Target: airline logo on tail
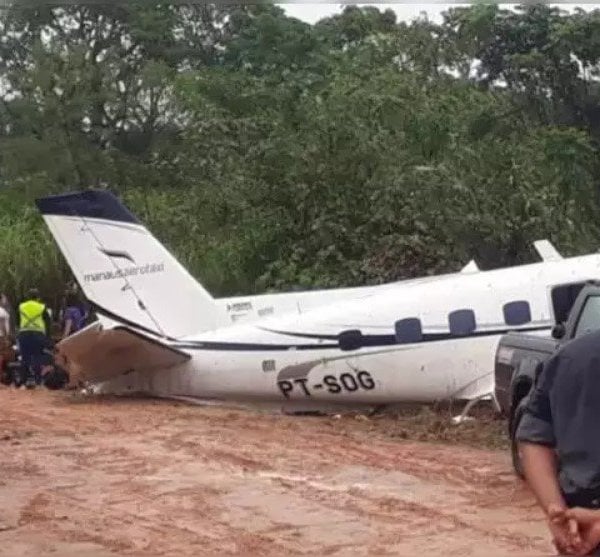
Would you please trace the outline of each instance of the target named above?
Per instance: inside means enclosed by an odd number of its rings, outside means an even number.
[[[120,258],[125,259],[129,261],[135,265],[135,259],[128,253],[124,251],[117,251],[109,250],[102,248],[98,248],[98,250],[110,258]]]
[[[133,266],[107,271],[103,271],[92,273],[86,273],[84,276],[84,282],[93,282],[111,280],[128,277],[149,274],[164,272],[164,263],[157,263],[142,265],[137,265],[135,260],[129,253],[124,251],[110,250],[98,247],[98,250],[112,260],[113,259],[123,259],[133,263]]]

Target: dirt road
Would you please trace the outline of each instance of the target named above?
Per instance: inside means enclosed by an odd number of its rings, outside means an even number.
[[[475,450],[462,447],[392,440],[367,429],[360,420],[276,416],[238,409],[190,406],[182,403],[129,399],[78,400],[66,393],[34,392],[0,389],[0,555],[105,557],[111,555],[216,555],[272,556],[293,555],[443,555],[447,556],[548,555],[550,548],[543,522],[529,494],[513,476],[505,452]]]

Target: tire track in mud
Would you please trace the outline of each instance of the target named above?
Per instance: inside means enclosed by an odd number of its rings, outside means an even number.
[[[12,391],[0,389],[0,404],[4,411],[0,429],[9,439],[0,442],[0,468],[6,472],[0,496],[0,509],[13,505],[16,515],[0,514],[0,524],[6,522],[12,528],[0,533],[0,547],[34,535],[43,536],[34,554],[46,557],[42,544],[59,543],[72,547],[85,541],[103,556],[109,551],[117,555],[313,555],[391,555],[442,552],[446,555],[545,555],[549,550],[544,524],[530,496],[509,471],[507,455],[497,452],[410,442],[391,442],[363,431],[337,432],[335,420],[295,418],[215,407],[194,407],[161,401],[95,399],[90,401],[69,399],[66,393]]]
[[[344,508],[368,520],[376,518],[378,522],[390,524],[396,529],[401,518],[402,531],[419,532],[420,536],[429,537],[462,530],[467,530],[479,536],[483,542],[495,541],[514,551],[528,549],[544,552],[547,548],[547,542],[542,538],[534,539],[521,532],[504,531],[495,527],[475,516],[469,516],[464,504],[438,509],[430,504],[407,501],[399,498],[369,495],[363,488],[350,487],[345,490],[344,498],[331,497],[331,489],[327,488],[325,490],[313,487],[315,482],[302,482],[308,486],[301,489],[303,496],[333,508],[343,504]],[[292,487],[290,480],[285,480],[284,485]],[[399,535],[397,531],[392,537]]]

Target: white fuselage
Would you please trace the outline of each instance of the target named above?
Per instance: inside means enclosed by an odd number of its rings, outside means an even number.
[[[444,275],[430,276],[404,280],[389,284],[343,288],[336,288],[293,292],[271,293],[257,295],[216,298],[215,303],[220,308],[219,325],[225,327],[232,323],[250,323],[264,318],[286,316],[294,314],[302,314],[333,303],[361,298],[382,292],[383,288],[392,288],[398,285],[406,286],[419,283],[423,284],[453,276],[459,273],[453,273]]]
[[[203,398],[237,398],[265,400],[358,403],[428,402],[446,399],[471,399],[493,391],[494,354],[500,336],[509,330],[521,330],[548,336],[554,321],[551,293],[552,286],[600,278],[600,255],[585,256],[491,271],[449,275],[431,280],[415,281],[357,290],[357,296],[312,309],[235,325],[168,342],[173,346],[190,353],[190,361],[176,368],[131,374],[107,382],[102,386],[108,390],[134,389],[167,396],[189,396]],[[449,328],[449,314],[458,310],[473,310],[476,328],[467,334],[454,334]],[[423,336],[417,342],[405,342],[396,335],[395,323],[408,318],[419,319]],[[503,306],[515,302],[527,302],[531,319],[517,326],[506,324]],[[342,351],[338,334],[358,329],[362,334],[360,347]]]

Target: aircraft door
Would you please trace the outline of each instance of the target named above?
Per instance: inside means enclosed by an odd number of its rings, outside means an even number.
[[[579,293],[588,281],[579,281],[577,282],[554,286],[551,290],[550,296],[551,300],[551,305],[555,321],[555,323],[565,323],[567,320],[574,303]]]

